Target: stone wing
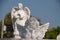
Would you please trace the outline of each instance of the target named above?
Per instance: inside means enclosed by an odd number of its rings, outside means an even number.
[[[40,31],[42,39],[43,38],[45,34],[46,33],[49,26],[49,23],[47,23],[45,24],[40,26]]]

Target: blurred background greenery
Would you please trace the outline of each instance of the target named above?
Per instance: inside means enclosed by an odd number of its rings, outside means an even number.
[[[7,30],[6,31],[8,32],[4,32],[4,33],[3,37],[6,38],[10,38],[14,37],[13,32],[14,31],[12,26],[11,13],[9,12],[5,17],[4,22],[4,26],[5,24],[7,26]],[[58,27],[54,27],[49,29],[48,30],[45,35],[44,38],[45,39],[56,39],[58,34],[60,33],[60,26],[56,26]],[[0,22],[0,39],[1,37],[1,33],[2,23],[2,19]],[[39,20],[38,17],[37,19]]]

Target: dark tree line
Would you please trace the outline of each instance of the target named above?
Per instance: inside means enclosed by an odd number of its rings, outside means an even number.
[[[7,38],[9,38],[14,37],[13,32],[12,22],[11,17],[11,13],[10,13],[6,14],[6,15],[4,19],[4,24],[6,27],[6,32],[4,32],[4,36],[2,37]],[[1,23],[2,19],[0,22],[0,36],[1,38],[1,33],[2,21]]]
[[[57,26],[57,27],[50,29],[47,31],[44,38],[49,39],[56,39],[58,34],[60,33],[60,26]]]

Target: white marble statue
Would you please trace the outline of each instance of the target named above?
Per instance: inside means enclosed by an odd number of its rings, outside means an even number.
[[[20,25],[20,28],[22,26],[24,27],[25,25],[25,22],[30,18],[30,11],[28,7],[26,7],[23,9],[23,5],[20,2],[17,7],[14,7],[11,12],[12,23],[13,23],[14,33],[15,34],[15,38],[19,37],[20,38],[18,35],[20,35],[20,33],[18,32],[18,28],[17,27],[18,27],[18,25]],[[23,30],[23,29],[21,31]],[[21,34],[22,34],[22,33]]]
[[[43,39],[44,36],[48,28],[49,24],[49,23],[44,24],[42,25],[38,25],[40,24],[38,20],[34,17],[29,17],[31,18],[27,21],[26,25],[27,23],[27,29],[26,27],[27,32],[26,37],[27,38],[39,39]]]
[[[58,35],[57,36],[57,40],[60,40],[60,34]]]
[[[30,15],[30,9],[27,7],[23,8],[23,6],[20,2],[17,7],[12,8],[11,15],[13,25],[14,33],[15,37],[13,38],[20,38],[18,39],[24,38],[28,38],[39,39],[43,39],[44,36],[48,28],[49,24],[50,23],[48,23],[41,25],[40,24],[38,20],[34,17]]]

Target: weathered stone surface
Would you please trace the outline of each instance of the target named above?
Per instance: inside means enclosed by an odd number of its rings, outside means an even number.
[[[12,24],[13,22],[14,33],[15,37],[13,38],[20,39],[27,38],[25,39],[29,38],[27,39],[31,38],[35,40],[36,39],[41,40],[39,39],[43,39],[44,36],[46,31],[47,31],[49,24],[49,23],[44,24],[42,25],[38,25],[40,24],[38,20],[34,17],[32,15],[30,18],[30,9],[27,7],[26,6],[23,10],[23,6],[20,2],[17,7],[13,8],[11,12]]]
[[[25,39],[21,39],[9,38],[0,38],[0,40],[38,40],[36,39],[27,39],[29,38]],[[55,39],[39,39],[42,40],[57,40]]]
[[[58,35],[57,36],[57,40],[60,40],[60,34]]]

